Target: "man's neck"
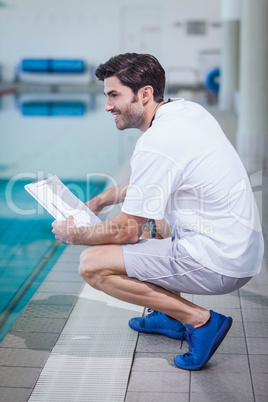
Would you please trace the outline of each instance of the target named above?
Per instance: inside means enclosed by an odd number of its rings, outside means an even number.
[[[153,119],[157,110],[161,106],[166,102],[164,101],[162,101],[159,103],[154,102],[150,105],[148,105],[148,109],[145,111],[144,126],[139,129],[144,132],[147,131],[150,126]]]

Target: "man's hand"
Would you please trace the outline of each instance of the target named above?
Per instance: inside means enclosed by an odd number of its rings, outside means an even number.
[[[78,237],[79,231],[74,222],[74,218],[71,216],[65,221],[59,221],[55,220],[52,224],[53,229],[52,232],[54,234],[56,239],[60,241],[62,243],[70,245],[74,245],[79,244]]]

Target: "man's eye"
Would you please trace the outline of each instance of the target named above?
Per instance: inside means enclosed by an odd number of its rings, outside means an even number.
[[[117,94],[112,94],[113,99],[114,98],[118,96]]]

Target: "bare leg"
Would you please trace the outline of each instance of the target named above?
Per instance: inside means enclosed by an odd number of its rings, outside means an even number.
[[[210,316],[210,312],[204,308],[200,307],[165,289],[147,282],[142,282],[136,279],[127,276],[124,264],[122,247],[119,245],[104,245],[91,247],[87,249],[81,254],[79,271],[84,280],[92,287],[118,299],[134,304],[151,308],[170,316],[184,323],[191,324],[198,327],[206,323]]]

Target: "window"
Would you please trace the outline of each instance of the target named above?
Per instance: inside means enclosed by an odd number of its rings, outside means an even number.
[[[205,21],[188,21],[186,25],[186,31],[188,35],[205,35],[206,33],[206,31],[207,25]]]

